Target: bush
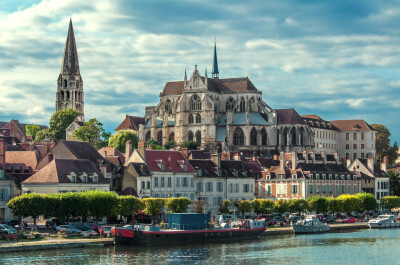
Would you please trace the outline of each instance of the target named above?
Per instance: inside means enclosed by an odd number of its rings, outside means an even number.
[[[196,150],[198,146],[198,143],[194,141],[189,141],[187,140],[183,142],[181,146],[182,147],[186,148],[190,150]]]

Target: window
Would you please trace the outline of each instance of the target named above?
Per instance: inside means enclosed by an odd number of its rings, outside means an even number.
[[[249,184],[243,184],[243,192],[247,192],[245,193],[249,192]]]
[[[357,133],[353,133],[353,140],[357,140]]]
[[[266,195],[271,195],[271,185],[266,185],[266,190],[265,188],[266,192]]]
[[[165,185],[165,178],[163,177],[161,177],[161,185],[159,186],[164,187]]]
[[[192,96],[190,100],[190,110],[201,110],[201,102],[199,97],[196,94]]]
[[[261,131],[261,145],[267,145],[267,134],[265,130],[265,129],[264,127]]]
[[[297,179],[297,174],[293,174],[292,177],[292,179]]]
[[[213,182],[206,182],[206,191],[208,192],[212,192],[213,190]]]
[[[361,140],[364,140],[364,132],[362,132],[361,135]]]
[[[162,131],[159,131],[157,135],[157,141],[161,146],[162,144]]]
[[[9,198],[8,193],[8,189],[0,189],[0,200],[8,200]]]
[[[229,111],[234,111],[235,102],[233,98],[229,98],[227,102],[226,103],[226,109],[227,113]]]
[[[190,181],[191,187],[194,187],[194,178],[190,178]]]
[[[163,163],[159,163],[157,164],[158,166],[161,170],[165,170],[165,165]]]
[[[196,123],[201,123],[201,116],[202,115],[198,114],[196,116]]]
[[[319,194],[321,192],[320,187],[320,185],[316,185],[316,193]]]
[[[235,146],[239,146],[244,145],[244,134],[242,130],[243,129],[237,128],[235,132],[234,133],[234,144]]]
[[[188,187],[189,182],[188,184],[188,178],[187,177],[183,177],[183,181],[182,186],[184,187]]]
[[[181,184],[180,181],[180,177],[177,177],[176,180],[176,186],[178,187],[182,186],[179,184]]]
[[[245,99],[242,97],[240,100],[240,112],[245,112]]]
[[[346,160],[350,157],[349,153],[346,153]]]
[[[202,182],[198,182],[197,184],[196,191],[199,192],[203,192],[203,183]]]
[[[353,149],[357,149],[357,144],[353,144]]]
[[[329,185],[329,193],[332,194],[334,190],[334,186],[333,185]]]
[[[165,112],[169,114],[172,114],[172,104],[170,100],[168,98],[165,104]]]
[[[359,186],[355,185],[353,187],[353,193],[358,193],[358,187]]]
[[[229,192],[232,193],[233,191],[233,185],[231,182],[229,185]]]
[[[346,149],[349,150],[350,149],[349,144],[346,144]]]
[[[314,193],[314,186],[313,185],[309,185],[308,187],[309,191],[310,194]]]
[[[193,141],[194,137],[193,133],[194,132],[190,131],[188,133],[188,139],[189,141]]]
[[[147,181],[147,189],[150,189],[150,181]]]
[[[354,153],[353,156],[353,160],[356,160],[357,158],[357,153]]]
[[[141,181],[141,189],[145,189],[145,183],[146,185],[145,181]]]
[[[93,177],[93,182],[97,182],[96,183],[98,182],[98,177],[99,176],[95,175]]]
[[[0,170],[0,178],[4,178],[4,170]]]
[[[250,100],[250,112],[255,112],[255,100],[256,99],[252,98]]]
[[[250,136],[251,143],[249,144],[253,145],[257,145],[257,132],[255,128],[254,127],[251,131]]]
[[[154,177],[154,187],[158,187],[158,177]]]
[[[344,194],[345,192],[345,186],[343,183],[341,186],[341,194]]]
[[[196,134],[196,141],[199,147],[201,144],[201,131],[197,131]]]
[[[294,194],[298,194],[298,185],[296,184],[292,184],[291,187],[291,193]]]
[[[235,186],[236,187],[235,190],[236,193],[239,193],[239,183],[236,183]]]
[[[223,192],[223,182],[218,182],[217,185],[217,192]]]
[[[338,194],[339,194],[339,186],[337,183],[335,186],[335,193]]]
[[[363,145],[365,144],[361,144],[361,149],[364,149],[365,146]]]
[[[276,191],[277,195],[286,195],[287,193],[287,184],[276,184]]]
[[[349,140],[349,133],[346,133],[346,140]]]
[[[71,182],[77,182],[77,176],[76,175],[72,175],[70,178]]]
[[[192,114],[189,114],[188,119],[188,123],[191,124],[193,123],[193,119],[194,119]]]

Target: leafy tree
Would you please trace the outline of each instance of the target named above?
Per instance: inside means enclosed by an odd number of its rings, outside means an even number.
[[[238,211],[239,212],[242,214],[243,217],[244,213],[249,212],[252,210],[252,205],[250,201],[248,200],[242,200],[241,202],[240,200]]]
[[[194,200],[192,203],[193,211],[196,213],[202,213],[204,208],[206,205],[206,201],[202,200]]]
[[[100,122],[96,120],[98,119],[93,118],[88,121],[82,126],[73,132],[73,138],[79,140],[88,142],[98,149],[99,149],[108,145],[108,141],[110,137],[111,133],[107,132],[103,129],[103,124]]]
[[[359,198],[361,201],[361,205],[360,209],[361,211],[370,210],[376,210],[378,205],[377,204],[377,200],[376,200],[374,195],[373,194],[362,192],[364,193],[359,193],[354,195]]]
[[[87,197],[89,204],[89,212],[90,216],[99,217],[104,217],[102,216],[108,217],[116,215],[118,208],[118,203],[117,194],[114,192],[108,192],[96,190],[84,191],[83,195]]]
[[[116,134],[110,137],[109,142],[109,146],[111,146],[119,150],[119,151],[124,153],[125,151],[125,146],[127,141],[131,139],[133,148],[137,148],[138,144],[138,138],[136,134],[132,131],[128,130],[121,130]]]
[[[371,124],[372,127],[377,131],[376,136],[376,148],[377,158],[378,162],[382,162],[382,160],[384,156],[388,156],[389,163],[392,164],[397,159],[398,155],[397,153],[398,149],[397,142],[395,142],[393,146],[391,146],[390,141],[391,132],[390,131],[387,127],[381,124]]]
[[[187,141],[183,141],[181,147],[188,148],[186,149],[192,150],[196,150],[198,146],[198,143],[194,141],[185,140]]]
[[[384,196],[386,197],[382,197],[380,200],[382,207],[385,209],[391,210],[391,209],[400,207],[400,197],[398,196]]]
[[[290,212],[296,212],[300,213],[305,211],[307,208],[307,201],[303,199],[291,199],[293,200],[289,200],[289,206]]]
[[[343,208],[340,200],[337,199],[332,197],[328,197],[327,200],[328,212],[333,213],[333,214],[338,212],[342,212],[342,208]]]
[[[257,214],[267,214],[272,212],[274,208],[274,203],[272,200],[266,199],[255,199],[251,201],[252,207]]]
[[[223,214],[229,214],[230,212],[229,208],[231,204],[230,200],[226,200],[226,198],[224,201],[219,203],[219,208],[218,213]]]
[[[275,203],[274,208],[275,212],[277,212],[283,214],[289,211],[289,202],[286,200],[276,200]]]
[[[173,148],[177,145],[176,144],[174,140],[170,140],[172,141],[169,141],[164,144],[164,148],[168,150]]]
[[[36,135],[40,130],[40,126],[32,124],[28,124],[27,126],[26,124],[26,135],[28,135],[32,136],[32,139],[35,140]]]
[[[6,206],[10,208],[14,215],[23,217],[26,216],[30,216],[34,219],[34,223],[36,223],[36,217],[43,214],[45,211],[45,201],[43,195],[42,195],[35,193],[31,193],[27,194],[24,194],[20,196],[16,197],[15,197],[8,202]]]
[[[237,210],[238,211],[239,211],[240,203],[240,201],[239,200],[235,200],[233,201],[233,205]]]
[[[320,196],[312,196],[307,199],[308,209],[310,211],[314,211],[317,213],[325,213],[328,211],[328,207],[327,198]]]
[[[46,138],[51,138],[59,140],[64,139],[65,141],[66,137],[66,129],[75,119],[77,117],[81,114],[80,113],[73,109],[68,109],[66,110],[60,110],[53,114],[49,122],[49,128],[38,132],[36,135],[36,140],[42,140]]]
[[[127,195],[129,196],[118,196],[118,214],[122,216],[129,217],[136,214],[145,207],[144,206],[142,202],[142,201],[137,198],[138,197]]]
[[[165,205],[166,201],[165,199],[161,198],[143,198],[142,201],[143,202],[145,207],[144,211],[146,214],[151,216],[152,221],[153,223],[153,217],[156,215],[160,215]]]
[[[346,194],[342,194],[344,195],[340,195],[337,199],[342,202],[341,203],[343,208],[343,211],[347,212],[352,211],[362,210],[362,202],[360,198],[354,195]]]
[[[171,197],[173,198],[168,198],[166,201],[166,205],[165,205],[169,210],[170,212],[175,213],[186,213],[190,204],[192,203],[191,200],[185,197],[181,197],[179,198]]]
[[[394,196],[400,196],[400,172],[397,172],[389,170],[387,173],[389,177],[390,183],[390,194]]]

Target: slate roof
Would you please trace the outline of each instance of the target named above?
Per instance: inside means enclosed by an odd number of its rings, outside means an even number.
[[[311,173],[316,172],[320,172],[333,174],[337,173],[338,174],[352,174],[344,165],[340,164],[317,164],[307,163],[309,164],[303,163],[298,163],[297,166],[299,168],[303,171],[310,171]]]
[[[383,171],[382,171],[380,167],[374,164],[374,171],[373,173],[375,177],[388,177],[388,175]],[[362,158],[356,158],[365,166],[368,170],[368,159]]]
[[[138,196],[137,192],[132,188],[134,187],[128,187],[126,188],[118,194],[124,196],[130,195],[133,196],[138,197]]]
[[[323,119],[316,115],[301,115],[301,116],[306,124],[307,123],[310,127],[317,128],[332,130],[340,130],[335,126],[331,123],[331,122],[323,120]]]
[[[278,119],[278,124],[305,124],[305,123],[302,117],[298,114],[294,108],[290,108],[292,109],[275,109]]]
[[[129,130],[129,129],[138,131],[139,129],[139,125],[141,124],[145,124],[145,117],[131,116],[127,114],[125,119],[122,122],[115,130],[115,131],[124,130]]]
[[[363,120],[333,120],[335,121],[330,121],[332,124],[342,131],[357,131],[370,130],[374,130],[373,127]]]
[[[27,179],[22,183],[50,183],[72,183],[67,176],[72,172],[76,173],[79,177],[80,174],[85,173],[89,176],[93,175],[95,172],[98,176],[99,184],[108,183],[108,182],[101,173],[98,167],[93,163],[89,160],[85,159],[81,159],[77,160],[73,159],[55,159],[52,161],[39,171]],[[93,183],[89,177],[88,179],[88,183]],[[82,183],[78,176],[78,179],[78,183]]]
[[[149,167],[151,171],[174,172],[181,172],[179,173],[185,172],[194,173],[195,171],[186,158],[183,154],[178,151],[164,150],[149,150],[145,149],[146,155],[145,154],[146,159],[146,163]],[[165,168],[163,171],[157,164],[159,163],[164,164]],[[187,165],[187,170],[185,171],[180,165]]]
[[[238,160],[221,160],[221,168],[224,172],[229,173],[232,177],[236,177],[233,173],[233,172],[237,172],[238,173],[237,177],[241,178],[245,178],[250,177],[254,178],[257,176],[256,175],[251,173],[251,171],[249,175],[248,169],[242,161]],[[243,173],[246,172],[247,174],[247,176]]]
[[[190,150],[188,155],[190,159],[211,159],[211,155],[210,153],[205,151],[206,150]]]
[[[64,54],[62,65],[61,73],[64,74],[80,74],[79,67],[78,55],[76,45],[74,33],[73,29],[72,20],[70,20],[70,21],[67,38],[66,39]]]
[[[139,176],[150,176],[151,174],[150,168],[144,163],[141,163],[131,162],[130,165],[132,165]]]
[[[201,170],[202,174],[198,177],[212,177],[216,178],[220,177],[215,172],[216,169],[217,171],[217,166],[215,165],[213,161],[209,160],[197,159],[190,159],[189,162],[196,171]]]
[[[273,166],[279,166],[280,162],[279,160],[275,160],[271,158],[258,158],[257,160],[260,164],[263,167],[268,169],[272,167]]]

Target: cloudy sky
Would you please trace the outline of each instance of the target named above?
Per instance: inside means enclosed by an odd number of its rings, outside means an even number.
[[[220,78],[248,76],[259,90],[263,91],[264,100],[273,108],[294,108],[301,114],[316,114],[327,120],[344,119],[364,119],[370,123],[382,123],[392,131],[392,140],[400,141],[400,125],[398,121],[400,105],[400,6],[398,1],[233,1],[159,1],[137,0],[133,1],[113,0],[108,1],[56,0],[31,1],[0,0],[0,121],[18,119],[22,122],[46,124],[55,108],[56,83],[60,70],[70,16],[73,21],[85,94],[85,119],[95,117],[104,123],[107,130],[112,131],[124,118],[126,114],[144,115],[144,106],[157,104],[159,93],[167,81],[182,80],[186,68],[191,73],[196,63],[199,69],[211,71],[214,36],[217,40]]]

